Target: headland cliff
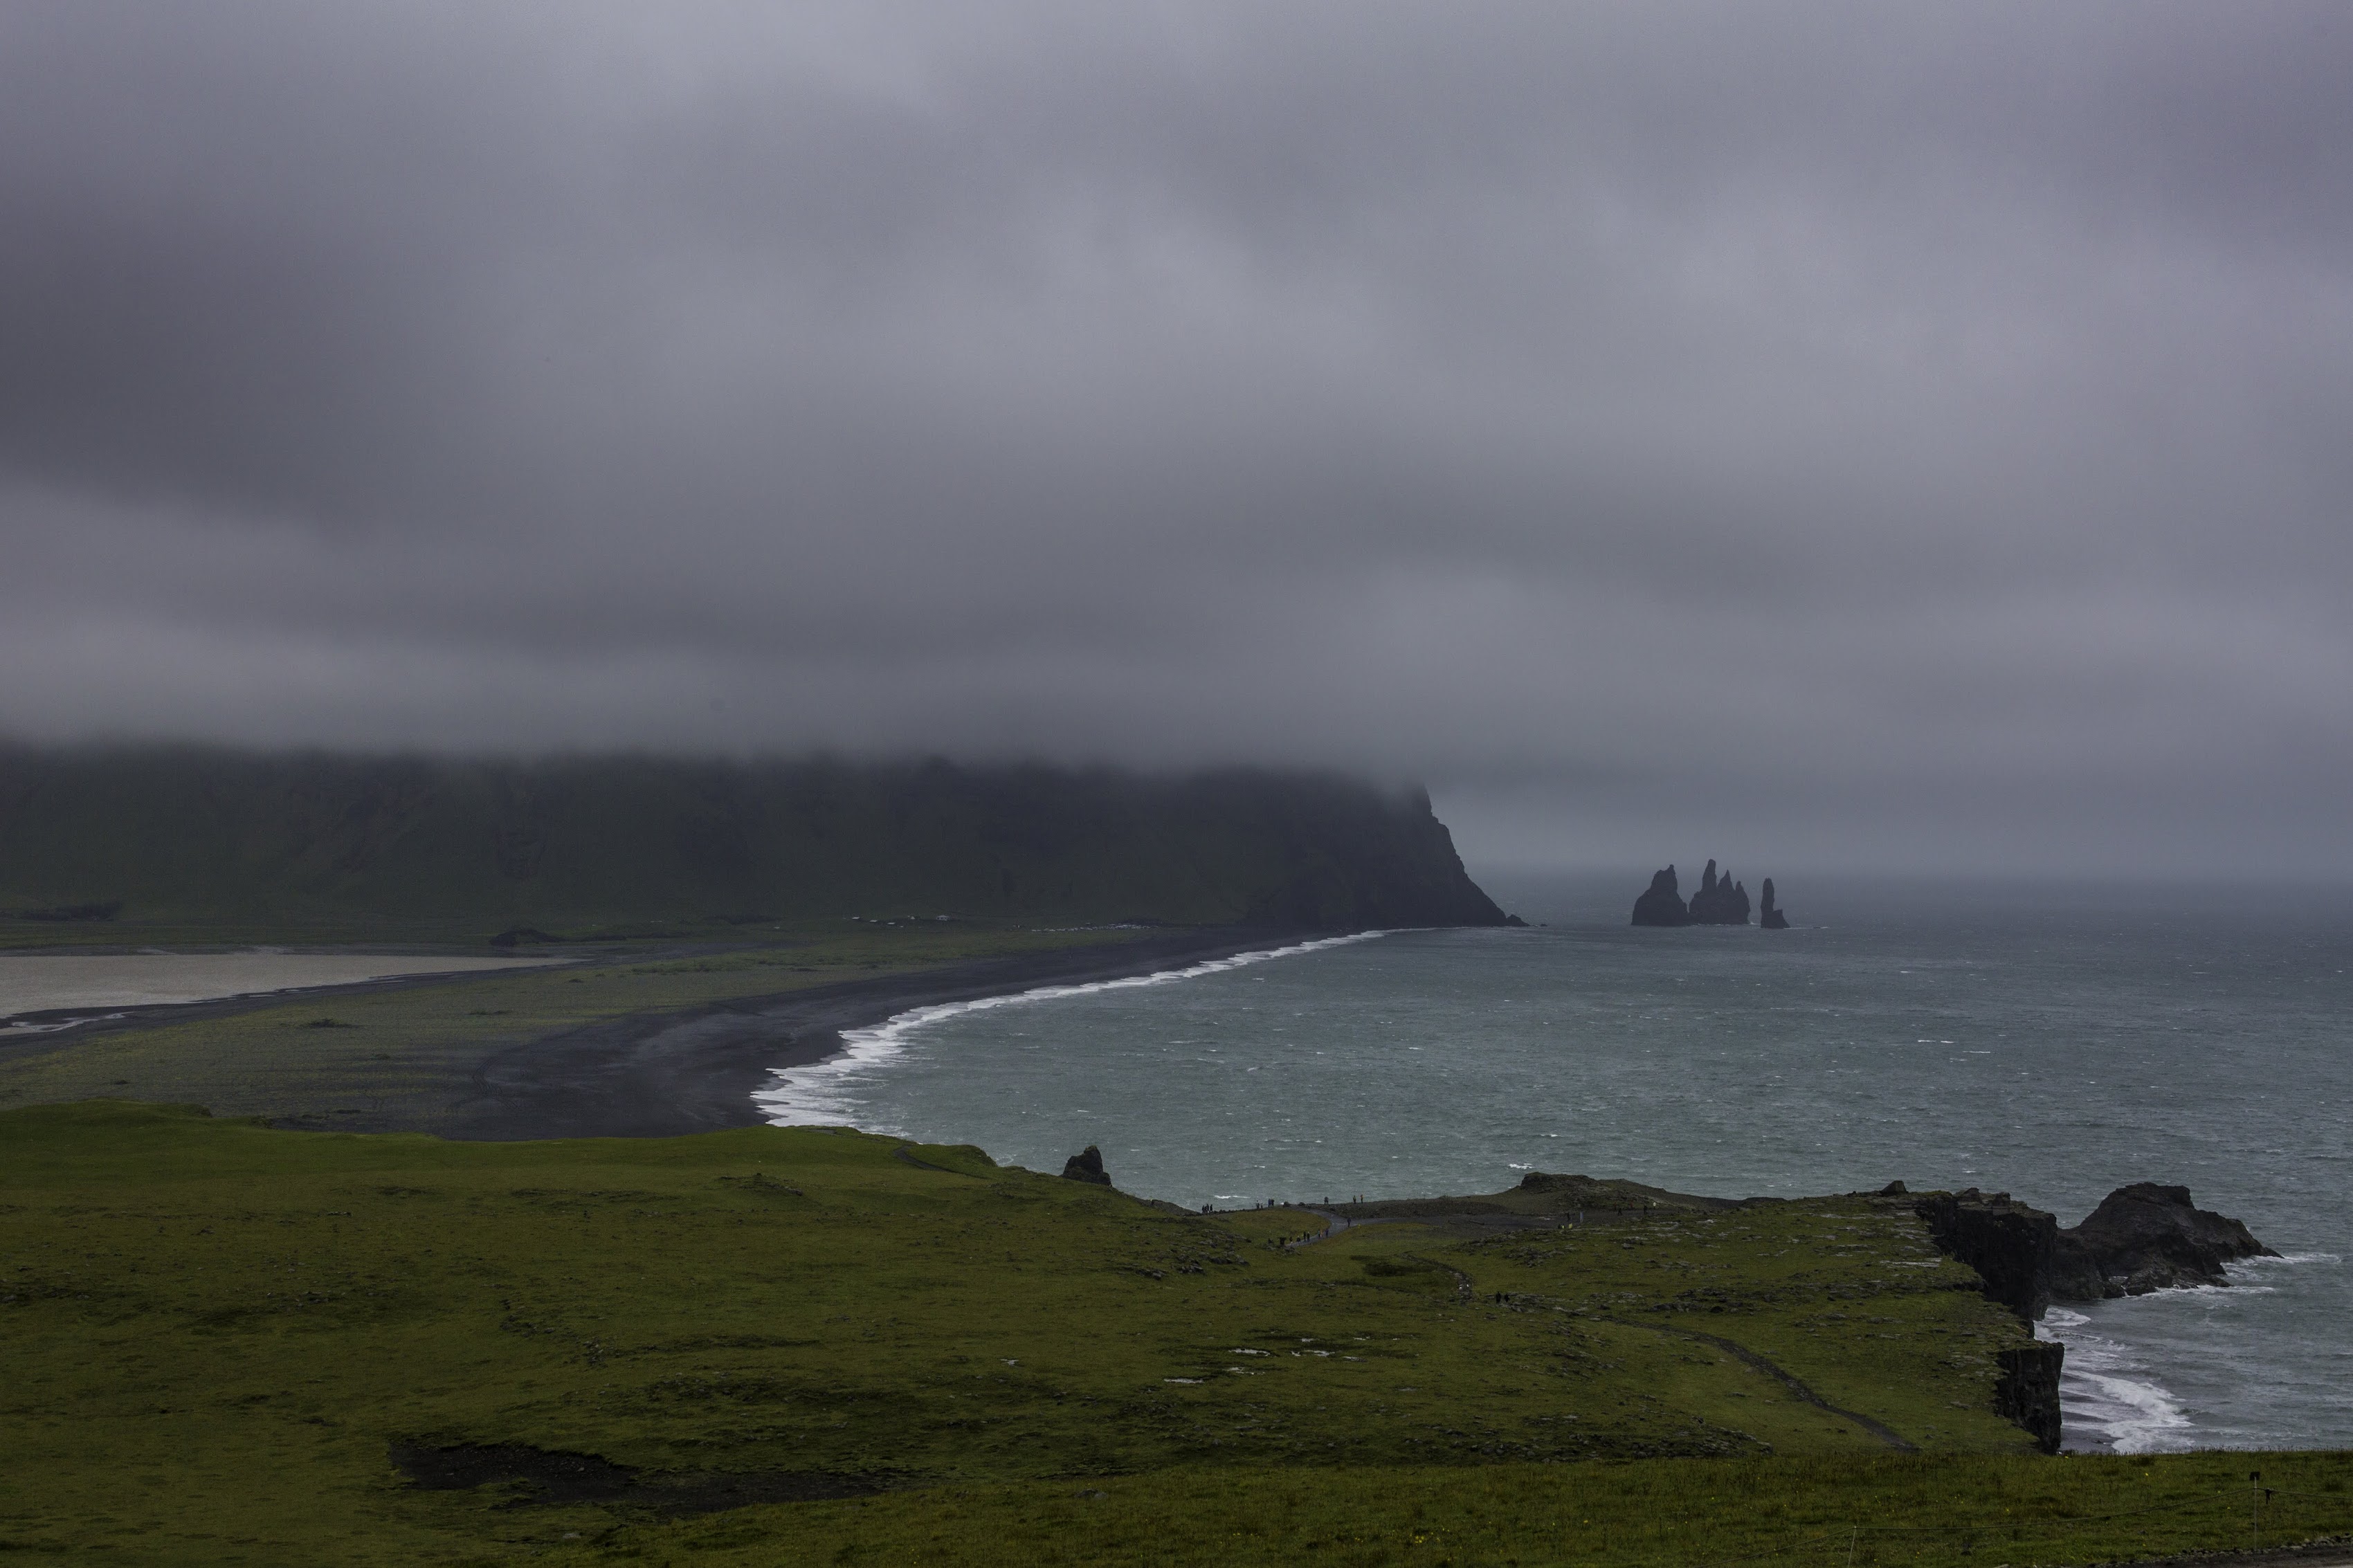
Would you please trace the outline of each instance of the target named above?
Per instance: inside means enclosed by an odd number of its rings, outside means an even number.
[[[665,921],[736,921],[876,914],[1310,929],[1501,924],[1506,917],[1469,877],[1424,791],[1386,789],[1334,773],[1242,769],[1170,775],[1031,765],[589,756],[531,761],[246,752],[195,748],[39,750],[0,748],[0,916],[22,937],[72,921],[461,920],[487,933]]]

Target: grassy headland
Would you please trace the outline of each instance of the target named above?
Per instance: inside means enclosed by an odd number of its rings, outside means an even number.
[[[11,1373],[0,1402],[0,1540],[27,1562],[1640,1562],[1809,1551],[1834,1526],[1909,1552],[1959,1530],[2004,1560],[2082,1561],[2126,1527],[2087,1517],[2141,1508],[2133,1541],[2218,1545],[2244,1540],[2247,1495],[2211,1464],[2024,1460],[2025,1435],[1991,1413],[1996,1352],[2023,1335],[1899,1204],[1856,1197],[1606,1218],[1482,1236],[1413,1220],[1361,1226],[1293,1248],[1324,1221],[1293,1209],[1191,1216],[1096,1187],[994,1165],[978,1150],[912,1146],[845,1131],[755,1128],[690,1138],[502,1143],[293,1132],[164,1107],[95,1103],[0,1111],[0,1326]],[[2353,1523],[2339,1459],[2269,1462],[2277,1529],[2309,1534]],[[1926,1554],[1875,1561],[1964,1561],[1957,1536]]]

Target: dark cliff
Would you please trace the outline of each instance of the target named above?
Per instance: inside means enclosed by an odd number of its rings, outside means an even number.
[[[2050,1279],[2058,1230],[2054,1215],[2014,1201],[2008,1194],[1985,1194],[1976,1189],[1924,1194],[1914,1204],[1915,1211],[1926,1221],[1939,1248],[1978,1271],[1989,1298],[2009,1308],[2026,1322],[2041,1317],[2050,1301]]]
[[[1913,1204],[1940,1248],[1978,1273],[1986,1297],[2008,1308],[2026,1324],[2042,1316],[2048,1303],[2050,1276],[2058,1229],[2054,1215],[2014,1201],[2006,1194],[1987,1194],[1969,1190],[1924,1194]],[[2029,1431],[2043,1453],[2057,1453],[2063,1427],[2058,1389],[2065,1347],[2051,1342],[2007,1347],[1997,1353],[2000,1374],[1995,1389],[1996,1412]],[[1889,1196],[1902,1193],[1900,1183],[1890,1187]]]
[[[2065,1347],[2058,1342],[2040,1342],[2004,1349],[1996,1352],[2000,1373],[1995,1391],[1995,1412],[2029,1431],[2042,1454],[2058,1454],[2063,1428],[2060,1388]]]
[[[249,753],[196,749],[45,751],[0,747],[0,917],[118,904],[122,920],[311,921],[378,916],[559,929],[591,921],[934,913],[997,918],[1257,925],[1288,930],[1503,923],[1504,914],[1469,878],[1427,797],[1329,774],[1236,769],[1179,776],[1033,766],[585,757],[534,762]]]

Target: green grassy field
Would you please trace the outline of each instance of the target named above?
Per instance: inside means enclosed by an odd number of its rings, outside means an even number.
[[[2353,1527],[2353,1455],[2232,1454],[2053,1460],[1951,1456],[1874,1458],[1850,1455],[1498,1466],[1476,1469],[1180,1470],[1091,1483],[944,1489],[894,1497],[755,1510],[674,1525],[630,1524],[577,1544],[557,1539],[543,1560],[557,1563],[628,1561],[667,1564],[939,1563],[984,1567],[1212,1563],[1482,1568],[1774,1564],[1938,1568],[2114,1563],[2179,1553],[2230,1552],[2337,1536]],[[2260,1468],[2267,1493],[2259,1524],[2248,1475]]]
[[[1187,1216],[1105,1190],[846,1131],[755,1129],[683,1139],[500,1144],[285,1131],[160,1106],[89,1103],[0,1111],[0,1546],[24,1563],[974,1562],[1656,1562],[1788,1555],[1800,1561],[2095,1561],[2117,1543],[2242,1545],[2251,1500],[2241,1458],[2137,1463],[2025,1458],[2025,1436],[1990,1414],[1994,1351],[2023,1332],[1935,1251],[1904,1206],[1848,1197],[1474,1237],[1418,1223],[1369,1226],[1292,1249],[1321,1220],[1290,1210]],[[2340,1458],[2265,1458],[2275,1531],[2312,1535],[2353,1523]],[[1800,1381],[1831,1407],[1803,1400],[1734,1347]]]

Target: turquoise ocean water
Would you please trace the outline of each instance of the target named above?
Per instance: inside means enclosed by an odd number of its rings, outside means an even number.
[[[830,1121],[985,1148],[1000,1160],[1048,1171],[1092,1142],[1123,1189],[1193,1205],[1494,1191],[1531,1170],[1577,1172],[1707,1194],[1790,1195],[1907,1184],[2007,1191],[2075,1223],[2111,1188],[2138,1179],[2181,1183],[2286,1255],[2240,1268],[2234,1286],[2052,1310],[2042,1331],[2067,1342],[2070,1447],[2353,1447],[2353,1228],[2345,1196],[2353,1164],[2353,899],[2305,891],[1781,884],[1796,929],[1632,930],[1624,921],[1645,876],[1487,881],[1534,929],[1389,932],[1154,980],[944,1010],[865,1033],[844,1058],[782,1076],[766,1107],[775,1120]]]

